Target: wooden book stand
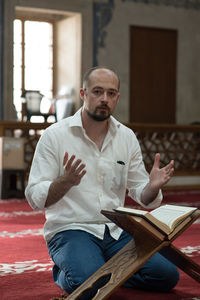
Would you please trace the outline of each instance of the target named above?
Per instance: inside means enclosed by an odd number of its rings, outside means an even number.
[[[105,278],[108,281],[103,286],[99,288],[96,294],[92,299],[95,300],[102,300],[106,299],[133,274],[157,252],[159,251],[162,255],[172,262],[178,267],[198,282],[200,282],[200,266],[174,246],[172,242],[196,220],[200,215],[200,210],[196,210],[191,217],[191,221],[184,226],[180,226],[180,230],[176,230],[176,234],[172,238],[168,238],[168,236],[163,234],[153,227],[153,231],[140,223],[138,217],[130,216],[130,215],[112,211],[103,211],[101,213],[129,233],[134,236],[134,241],[131,241],[114,256],[103,266],[98,270],[85,282],[71,294],[66,298],[69,300],[79,300],[100,281]]]

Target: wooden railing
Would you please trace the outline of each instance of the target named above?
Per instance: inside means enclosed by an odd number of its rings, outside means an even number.
[[[159,152],[161,155],[161,165],[166,165],[172,158],[175,162],[175,175],[196,175],[200,176],[200,125],[189,125],[149,124],[144,124],[130,123],[126,125],[134,131],[140,143],[145,164],[148,171],[150,170],[153,164],[155,153]],[[24,137],[25,167],[26,177],[28,177],[32,160],[36,145],[44,129],[48,127],[50,123],[13,122],[12,122],[0,121],[0,136]]]
[[[143,155],[143,158],[148,172],[152,167],[154,160],[155,153],[159,152],[161,155],[161,166],[166,165],[169,161],[173,159],[175,163],[175,175],[200,175],[200,125],[181,125],[159,124],[141,124],[134,123],[130,124],[125,124],[134,131],[140,143]]]

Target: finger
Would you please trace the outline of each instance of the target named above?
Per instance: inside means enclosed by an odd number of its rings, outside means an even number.
[[[76,173],[78,174],[82,173],[80,172],[87,166],[85,164],[81,164],[76,170]]]
[[[160,154],[158,153],[157,152],[155,156],[153,168],[159,168],[160,160]]]
[[[171,171],[169,170],[174,169],[174,160],[171,160],[169,164],[168,164],[164,167],[166,171]]]
[[[170,163],[172,168],[174,168],[174,160],[170,160],[172,161]]]
[[[77,159],[73,165],[72,166],[72,171],[78,171],[76,170],[78,166],[79,166],[82,161],[81,159]]]
[[[169,175],[172,176],[174,172],[174,167],[172,167],[169,172]]]
[[[75,186],[76,185],[78,185],[81,181],[83,177],[86,173],[86,170],[83,170],[80,174],[76,176]]]
[[[66,170],[69,170],[72,166],[72,164],[75,158],[75,155],[72,155],[68,161],[65,167]]]
[[[165,170],[166,180],[167,183],[171,178],[172,177],[174,172],[174,168],[173,167],[169,168],[171,169]]]
[[[171,173],[170,174],[166,176],[165,184],[170,180],[173,174],[173,172]]]
[[[174,170],[172,168],[171,170],[166,172],[165,175],[166,177],[170,177],[171,178],[174,172]]]
[[[82,177],[86,174],[86,170],[84,170],[79,174],[79,178],[82,179]]]
[[[64,167],[67,162],[68,158],[68,152],[65,152],[63,160],[63,165]]]

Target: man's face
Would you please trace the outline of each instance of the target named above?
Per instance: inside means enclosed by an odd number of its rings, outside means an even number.
[[[120,95],[118,91],[118,87],[119,83],[117,78],[115,74],[109,70],[105,69],[100,69],[93,71],[90,75],[88,84],[85,88],[81,90],[81,97],[84,102],[83,108],[84,108],[89,116],[96,121],[103,121],[109,118],[113,112],[118,101]]]

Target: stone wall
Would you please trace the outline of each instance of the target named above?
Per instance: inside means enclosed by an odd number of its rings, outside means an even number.
[[[121,81],[121,99],[114,115],[122,122],[128,122],[129,110],[129,59],[130,55],[129,50],[129,30],[131,25],[151,27],[167,29],[176,29],[178,32],[177,75],[177,101],[176,105],[177,109],[176,114],[177,123],[182,124],[188,124],[195,121],[200,121],[200,25],[200,1],[187,0],[187,1],[178,0],[174,1],[168,0],[163,1],[155,0],[67,0],[0,0],[4,7],[4,23],[1,22],[0,26],[3,31],[3,51],[0,52],[3,56],[1,70],[1,101],[4,105],[4,119],[10,120],[14,118],[15,114],[12,102],[12,64],[13,20],[15,16],[15,10],[21,7],[37,8],[52,11],[81,13],[82,23],[82,47],[80,72],[83,73],[87,68],[97,64],[114,68],[119,74]]]
[[[188,124],[195,121],[200,121],[200,28],[200,1],[196,1],[196,6],[191,4],[193,1],[136,1],[116,0],[114,1],[107,1],[107,6],[100,4],[96,7],[96,14],[101,24],[107,24],[98,31],[101,38],[95,43],[98,43],[98,53],[96,56],[97,63],[101,65],[107,65],[117,70],[121,79],[121,100],[116,111],[116,115],[122,122],[127,122],[129,114],[129,75],[130,71],[129,66],[130,51],[129,40],[129,30],[131,25],[142,26],[166,29],[175,29],[178,33],[177,73],[176,119],[178,124]],[[105,17],[105,10],[109,18],[109,22]]]

